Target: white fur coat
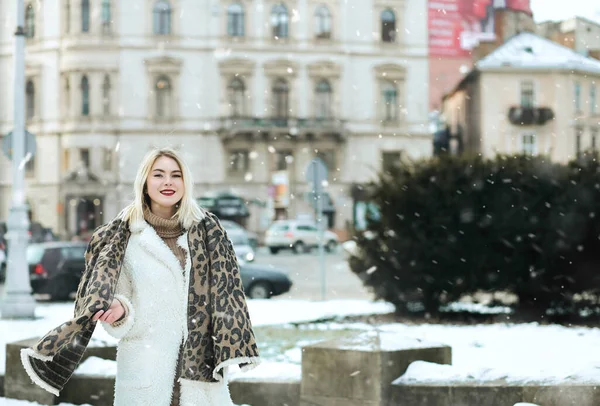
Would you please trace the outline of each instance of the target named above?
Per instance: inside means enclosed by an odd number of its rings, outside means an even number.
[[[115,296],[128,308],[128,317],[114,325],[101,322],[108,333],[119,340],[117,351],[117,371],[114,406],[170,406],[180,346],[187,335],[187,295],[191,262],[186,232],[176,242],[186,251],[186,264],[184,270],[174,254],[148,223],[142,221],[131,225],[132,234],[128,244]],[[180,406],[233,406],[226,381],[211,383],[206,383],[180,379],[181,387]]]

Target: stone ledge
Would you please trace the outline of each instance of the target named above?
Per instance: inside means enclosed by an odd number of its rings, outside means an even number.
[[[20,353],[21,349],[34,346],[39,340],[38,337],[6,344],[6,362],[4,384],[4,397],[15,399],[33,401],[46,405],[53,405],[64,400],[64,393],[74,393],[84,388],[86,385],[79,385],[74,376],[65,386],[59,398],[55,396],[34,384],[25,371],[21,363]],[[82,362],[90,356],[95,356],[100,358],[116,360],[116,346],[98,346],[92,341],[86,350],[83,355]]]
[[[280,406],[284,405],[291,406],[298,406],[300,397],[300,380],[294,381],[280,382],[245,380],[233,380],[229,382],[229,387],[233,402],[239,405],[245,404],[259,406]]]
[[[452,352],[450,346],[401,336],[388,332],[367,332],[345,338],[325,341],[303,347],[302,361],[301,406],[330,405],[357,405],[379,406],[389,398],[390,385],[398,377],[405,373],[409,365],[414,361],[418,360],[441,364],[451,364]]]
[[[511,406],[520,402],[529,402],[546,406],[593,406],[600,405],[600,385],[587,384],[559,385],[546,385],[533,383],[521,385],[502,383],[449,383],[445,384],[391,384],[391,395],[386,405],[421,406]]]

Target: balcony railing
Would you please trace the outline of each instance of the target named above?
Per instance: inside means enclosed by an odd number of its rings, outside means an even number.
[[[551,108],[543,107],[535,107],[513,106],[509,108],[508,118],[511,123],[515,125],[543,125],[554,119],[554,113]]]
[[[229,117],[221,120],[222,129],[231,131],[242,130],[251,131],[260,130],[264,131],[280,129],[293,132],[295,131],[334,132],[342,132],[346,123],[342,120],[331,118],[289,118],[283,117],[263,118],[241,117]]]

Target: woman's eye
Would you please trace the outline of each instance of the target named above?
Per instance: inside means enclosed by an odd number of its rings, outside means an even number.
[[[162,175],[160,174],[155,174],[154,177],[162,177]]]

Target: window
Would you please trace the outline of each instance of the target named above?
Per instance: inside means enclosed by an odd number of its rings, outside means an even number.
[[[293,151],[289,150],[282,150],[276,151],[273,155],[274,159],[273,160],[273,165],[272,170],[277,171],[283,171],[287,170],[291,168],[294,161]]]
[[[153,12],[154,16],[154,34],[159,35],[167,35],[171,34],[171,7],[168,1],[164,0],[160,0],[155,3]]]
[[[102,88],[103,98],[103,115],[106,116],[110,115],[110,89],[111,91],[110,79],[108,75],[105,75]]]
[[[332,92],[330,84],[328,80],[324,79],[319,81],[316,87],[316,118],[321,119],[326,119],[331,117],[331,106]]]
[[[155,84],[156,100],[156,113],[155,111],[157,117],[166,117],[170,116],[171,99],[171,95],[172,91],[169,78],[165,76],[160,76],[157,80]]]
[[[329,172],[336,170],[335,151],[331,149],[326,149],[328,150],[322,149],[324,150],[317,150],[315,156],[316,158],[320,158],[325,164]]]
[[[249,163],[250,163],[248,150],[234,150],[230,152],[229,163],[229,172],[234,173],[246,173],[249,169]]]
[[[26,8],[25,15],[25,37],[29,39],[34,38],[35,34],[35,10],[32,3],[29,3]]]
[[[597,91],[596,84],[592,82],[590,89],[590,114],[595,115],[597,111]]]
[[[289,110],[289,88],[287,83],[285,79],[277,79],[272,89],[273,97],[273,102],[274,114],[276,118],[287,118]]]
[[[581,86],[579,82],[574,83],[574,102],[575,112],[579,114],[582,110],[581,109]]]
[[[65,0],[65,33],[70,33],[71,17],[71,11],[70,4],[70,0]]]
[[[230,82],[228,89],[229,95],[229,101],[231,112],[232,117],[240,117],[245,115],[245,87],[244,83],[241,79],[235,78]]]
[[[104,150],[103,169],[106,171],[111,171],[113,166],[113,149],[109,148],[104,148]]]
[[[28,80],[26,84],[26,119],[28,120],[32,119],[35,115],[35,88],[32,80]]]
[[[102,0],[101,18],[102,22],[102,32],[105,34],[109,34],[111,31],[111,0]]]
[[[88,148],[83,148],[81,149],[80,150],[80,161],[83,167],[87,169],[89,169],[90,165],[90,152]]]
[[[296,228],[297,230],[311,232],[318,232],[318,231],[317,227],[312,226],[308,225],[297,225]]]
[[[86,33],[89,32],[90,26],[90,4],[89,0],[82,0],[81,3],[81,31]]]
[[[271,24],[273,32],[273,37],[277,39],[282,38],[287,38],[289,34],[288,29],[289,20],[287,7],[283,4],[274,5],[271,12]]]
[[[401,162],[401,151],[383,151],[382,154],[382,168],[384,172],[389,172],[396,168],[400,166]]]
[[[534,85],[532,81],[522,81],[521,84],[521,107],[530,108],[534,108]]]
[[[81,109],[81,115],[84,116],[89,116],[90,112],[90,103],[89,82],[87,76],[84,75],[81,80],[81,93],[82,97],[81,102],[82,100]]]
[[[584,129],[581,127],[576,127],[575,142],[575,150],[576,158],[579,159],[582,157],[582,142]]]
[[[61,249],[61,254],[64,259],[79,259],[84,260],[86,249],[86,247],[67,247]]]
[[[524,134],[521,139],[522,145],[522,153],[529,156],[533,156],[537,154],[536,137],[534,134]]]
[[[64,92],[65,96],[64,101],[64,108],[65,116],[70,116],[71,103],[70,101],[71,97],[70,90],[70,83],[68,78],[66,78],[65,81],[65,88]]]
[[[396,18],[394,12],[389,9],[385,9],[381,14],[381,40],[384,42],[390,42],[390,43],[395,41],[396,33]]]
[[[244,10],[243,6],[239,3],[234,3],[229,5],[227,10],[228,18],[228,22],[227,31],[229,36],[244,36],[245,29],[244,22]]]
[[[383,117],[385,121],[396,121],[398,118],[398,97],[396,85],[393,82],[387,81],[383,83],[383,89],[384,113]]]
[[[326,5],[322,5],[317,8],[315,15],[316,29],[316,37],[322,39],[327,39],[331,38],[331,15],[329,9]]]

